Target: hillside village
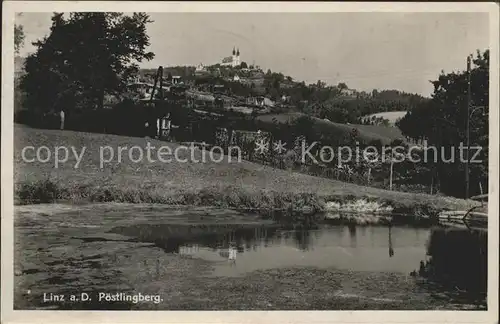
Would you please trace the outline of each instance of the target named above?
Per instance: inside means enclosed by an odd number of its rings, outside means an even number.
[[[240,50],[236,46],[229,56],[223,58],[217,63],[210,65],[199,63],[196,67],[190,66],[164,67],[162,80],[163,98],[172,93],[185,98],[188,106],[194,108],[217,108],[227,111],[234,111],[249,115],[254,115],[270,113],[295,112],[310,110],[307,114],[316,117],[321,117],[320,106],[314,99],[310,100],[297,100],[295,93],[300,92],[305,88],[311,92],[317,89],[323,89],[327,88],[325,84],[320,82],[306,86],[304,82],[300,82],[280,73],[266,72],[258,65],[248,65],[242,58]],[[141,69],[129,86],[133,98],[140,100],[150,100],[157,70],[153,69]],[[373,93],[359,92],[346,86],[344,82],[331,88],[336,92],[334,96],[336,100],[346,101],[372,97]],[[379,116],[374,118],[359,115],[359,124],[383,124],[387,126],[394,126],[394,120],[390,123]],[[329,120],[325,115],[322,119]],[[155,96],[160,97],[160,92]],[[381,111],[383,111],[384,107],[380,107]]]
[[[247,115],[257,115],[273,113],[300,113],[327,121],[350,124],[392,126],[419,102],[426,99],[418,95],[409,94],[395,90],[374,90],[369,93],[352,89],[342,82],[327,86],[323,81],[307,85],[303,82],[270,70],[264,71],[258,64],[246,64],[238,47],[233,47],[230,55],[213,64],[205,64],[201,62],[196,66],[163,66],[162,80],[158,80],[158,87],[161,82],[162,91],[157,91],[154,99],[163,98],[174,98],[176,102],[206,114],[206,109],[224,112],[237,112]],[[119,103],[125,98],[137,101],[150,101],[158,69],[139,69],[128,85],[126,93],[120,97],[109,95],[105,96],[105,106],[110,107]],[[24,57],[15,57],[15,81],[18,85],[24,71]],[[16,110],[21,107],[22,95],[16,91]]]

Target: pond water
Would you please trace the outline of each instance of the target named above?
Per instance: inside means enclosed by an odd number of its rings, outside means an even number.
[[[140,241],[152,242],[168,253],[175,253],[188,258],[198,258],[211,261],[214,269],[211,275],[218,276],[241,276],[257,270],[296,267],[336,268],[340,270],[398,273],[426,278],[440,286],[456,291],[464,291],[472,293],[474,299],[484,299],[486,291],[487,265],[487,231],[458,228],[367,225],[346,225],[320,224],[313,229],[302,229],[290,230],[280,225],[189,225],[137,224],[132,226],[116,227],[114,232],[135,237]]]
[[[213,265],[212,276],[241,276],[257,270],[266,270],[276,268],[301,267],[333,268],[350,271],[386,272],[410,275],[426,278],[426,286],[430,283],[440,291],[444,291],[465,296],[466,300],[473,300],[482,303],[486,300],[487,266],[487,232],[464,229],[436,227],[428,228],[407,226],[355,225],[340,225],[322,224],[314,229],[287,230],[278,226],[260,226],[234,227],[209,225],[200,227],[193,226],[151,225],[120,228],[118,232],[138,237],[142,241],[153,242],[167,253],[175,253],[188,258],[198,258],[211,261]]]
[[[230,287],[248,279],[253,284],[261,281],[261,276],[272,282],[274,273],[286,273],[286,280],[292,275],[300,280],[283,284],[292,290],[301,285],[300,292],[309,290],[302,279],[316,281],[328,274],[332,276],[342,290],[369,298],[379,295],[380,286],[391,287],[386,293],[389,299],[395,294],[411,295],[413,299],[434,306],[433,301],[441,299],[445,304],[478,305],[485,308],[487,275],[487,231],[403,225],[344,225],[332,222],[315,224],[309,229],[294,229],[295,225],[248,217],[239,217],[232,211],[200,214],[180,212],[167,218],[153,211],[136,215],[133,223],[123,220],[123,213],[107,214],[107,226],[96,230],[95,225],[101,221],[101,214],[79,213],[63,220],[54,219],[48,224],[45,216],[39,218],[19,217],[16,232],[19,251],[28,251],[25,269],[15,278],[23,284],[23,289],[69,291],[85,285],[92,291],[123,284],[124,278],[131,278],[141,290],[144,284],[156,280],[163,285],[165,278],[158,267],[158,261],[164,260],[166,268],[171,267],[165,274],[174,281],[164,284],[167,288],[180,279],[180,286],[187,292],[193,290],[191,284],[210,290],[212,284],[219,282]],[[31,299],[18,293],[18,302],[43,307],[33,291]],[[112,307],[108,305],[72,304],[58,307]],[[210,262],[193,262],[179,259],[163,252],[187,258],[202,259]],[[270,270],[280,268],[287,270],[253,274],[257,270]],[[138,270],[143,276],[134,280]],[[326,269],[319,272],[310,267]],[[131,305],[117,305],[123,309]],[[308,267],[297,271],[296,267]],[[327,271],[334,268],[341,271]]]
[[[178,253],[187,257],[200,258],[214,262],[214,275],[233,276],[241,275],[254,271],[281,267],[310,266],[325,268],[335,268],[356,271],[380,271],[408,273],[418,268],[421,261],[426,259],[426,247],[431,230],[423,228],[370,226],[336,226],[324,224],[317,229],[305,230],[285,230],[274,227],[264,227],[232,229],[193,232],[189,235],[179,235],[155,238],[155,243],[169,253]],[[173,231],[157,228],[164,233]]]

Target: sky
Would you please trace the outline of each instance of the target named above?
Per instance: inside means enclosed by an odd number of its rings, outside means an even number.
[[[487,13],[371,13],[367,12],[343,13],[149,13],[153,22],[147,26],[151,44],[149,50],[155,53],[155,59],[142,63],[140,67],[151,68],[162,66],[210,64],[220,63],[223,57],[231,55],[233,47],[239,48],[242,61],[291,76],[296,80],[314,84],[318,79],[332,85],[344,82],[352,89],[363,91],[394,89],[429,96],[433,89],[429,81],[437,78],[441,71],[449,72],[466,69],[466,56],[489,47],[489,22]],[[25,46],[19,54],[24,57],[35,50],[31,43],[49,33],[51,13],[23,13],[16,17],[16,23],[23,25],[26,36]]]

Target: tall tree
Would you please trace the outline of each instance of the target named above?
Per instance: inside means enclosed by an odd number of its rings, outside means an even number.
[[[52,25],[48,36],[34,43],[37,48],[36,52],[29,56],[26,61],[26,74],[21,81],[21,85],[27,96],[27,107],[33,109],[40,109],[45,111],[58,108],[64,105],[65,109],[103,107],[105,95],[119,95],[123,93],[126,85],[138,70],[138,62],[152,59],[154,54],[145,50],[149,45],[149,38],[146,32],[146,25],[151,22],[148,15],[143,13],[134,13],[130,15],[125,15],[121,13],[103,13],[79,12],[70,14],[69,18],[65,19],[62,13],[55,13],[52,19]]]
[[[24,30],[22,25],[15,24],[14,27],[14,44],[15,54],[18,55],[20,50],[23,46],[24,45],[25,35]]]

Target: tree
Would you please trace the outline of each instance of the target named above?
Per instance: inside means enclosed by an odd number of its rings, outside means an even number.
[[[24,30],[22,25],[19,25],[15,24],[14,27],[14,44],[15,54],[18,55],[21,48],[23,47],[25,38]]]
[[[124,93],[127,84],[138,70],[137,62],[153,59],[154,54],[145,50],[149,44],[149,38],[146,33],[146,24],[151,22],[148,15],[143,13],[134,13],[128,16],[121,13],[87,12],[70,13],[69,19],[65,19],[62,13],[55,13],[53,17],[49,35],[34,43],[38,50],[26,58],[26,73],[21,82],[21,87],[26,93],[26,103],[28,108],[46,111],[63,107],[67,110],[78,108],[84,108],[103,107],[105,95],[120,95]]]
[[[318,80],[316,84],[316,87],[320,89],[324,88],[326,87],[326,83],[324,81]]]
[[[242,62],[240,65],[240,66],[242,69],[247,68],[248,68],[248,66],[246,62]]]
[[[433,167],[441,187],[442,192],[457,196],[463,196],[465,189],[464,164],[460,159],[458,149],[461,143],[466,143],[466,125],[467,119],[470,115],[470,140],[471,146],[480,146],[482,149],[479,157],[483,162],[470,164],[470,178],[475,180],[471,188],[472,194],[479,193],[478,181],[485,187],[488,177],[488,125],[489,79],[489,49],[482,53],[478,51],[471,70],[471,107],[484,107],[472,115],[472,109],[468,109],[467,96],[467,72],[442,73],[436,81],[431,81],[434,86],[433,98],[428,102],[423,102],[414,109],[409,112],[396,124],[402,131],[404,135],[417,141],[426,140],[428,144],[436,147],[447,152],[447,156],[451,156],[452,148],[456,153],[455,163],[443,162],[441,158]]]
[[[347,87],[346,83],[340,82],[337,86],[337,88],[341,91],[346,90],[348,89],[348,85]]]

